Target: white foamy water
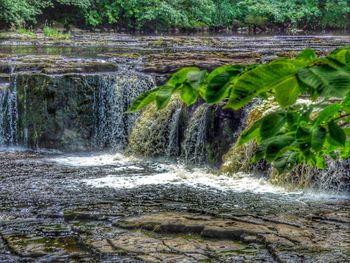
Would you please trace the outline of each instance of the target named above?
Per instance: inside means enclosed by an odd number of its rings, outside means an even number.
[[[93,155],[67,155],[59,157],[51,158],[47,159],[48,161],[67,166],[82,167],[94,167],[99,166],[118,165],[125,164],[135,159],[131,157],[130,158],[125,156],[121,154],[95,154]]]
[[[176,167],[169,167],[169,171],[161,173],[157,173],[150,175],[141,175],[137,174],[130,176],[111,175],[101,178],[82,180],[87,184],[94,187],[110,187],[122,189],[126,189],[135,188],[146,185],[185,185],[198,188],[212,188],[224,191],[232,190],[236,192],[246,192],[248,191],[256,193],[277,193],[284,194],[285,192],[284,188],[275,187],[263,179],[257,179],[245,174],[237,175],[235,177],[231,177],[220,175],[211,174],[199,169],[193,170],[186,170],[184,167],[178,166]]]
[[[144,172],[146,163],[140,159],[126,156],[122,154],[101,154],[97,155],[73,156],[64,156],[48,159],[48,160],[65,166],[82,167],[95,167],[112,166],[113,173],[101,178],[92,178],[80,180],[92,187],[100,188],[107,187],[118,189],[130,189],[150,185],[184,185],[197,188],[209,189],[215,189],[221,191],[232,191],[240,193],[247,192],[262,194],[267,193],[299,199],[341,199],[348,198],[348,196],[325,192],[317,192],[313,190],[297,191],[288,191],[284,188],[273,185],[264,178],[258,178],[254,175],[239,173],[232,175],[220,175],[208,172],[204,169],[187,169],[185,166],[177,164],[161,164],[157,163],[149,164],[151,169],[146,173]]]

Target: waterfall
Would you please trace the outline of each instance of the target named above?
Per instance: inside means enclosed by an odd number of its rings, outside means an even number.
[[[147,156],[177,156],[180,151],[181,131],[183,129],[182,125],[186,119],[186,110],[182,102],[177,98],[173,98],[165,109],[159,110],[152,104],[146,108],[136,122],[135,126],[129,138],[129,143],[127,151],[130,153]]]
[[[139,94],[154,87],[155,85],[152,77],[132,70],[121,70],[112,73],[90,74],[74,74],[50,75],[39,73],[15,73],[11,70],[10,84],[0,86],[0,145],[19,145],[32,148],[44,148],[59,149],[67,151],[79,151],[110,148],[117,149],[125,147],[130,132],[138,115],[124,113]]]
[[[5,91],[6,87],[1,87],[0,85],[0,147],[5,145],[5,133],[4,128],[5,122],[4,124],[5,118],[4,114],[5,100]]]
[[[11,69],[11,84],[7,83],[0,83],[0,142],[0,146],[12,146],[17,144],[17,130],[18,112],[17,89],[17,75],[13,73],[14,69]]]
[[[181,123],[185,117],[183,108],[182,107],[175,110],[177,111],[174,112],[169,125],[169,138],[165,153],[167,157],[178,156],[180,155],[180,147],[179,147],[181,143],[181,133],[180,126],[181,128]]]
[[[202,164],[206,163],[207,159],[207,149],[208,135],[207,137],[209,123],[210,105],[202,104],[196,109],[189,121],[189,124],[185,132],[184,139],[182,146],[183,153],[182,154],[184,159],[186,163],[193,164]]]
[[[9,145],[15,145],[17,142],[17,129],[18,111],[17,90],[17,74],[14,74],[15,67],[11,67],[11,85],[9,90],[8,91],[8,98],[7,105],[8,109],[7,113],[8,123],[8,129],[7,136],[6,140]]]
[[[94,141],[96,146],[100,148],[110,147],[114,149],[122,148],[126,146],[128,136],[130,133],[139,114],[125,114],[132,102],[136,99],[139,94],[152,88],[155,86],[153,80],[150,76],[134,72],[127,71],[125,72],[118,72],[118,74],[108,75],[104,75],[99,78],[98,89],[94,107],[96,112],[96,120]]]

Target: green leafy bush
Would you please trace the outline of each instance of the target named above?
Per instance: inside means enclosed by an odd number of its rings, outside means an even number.
[[[285,1],[275,0],[93,0],[0,0],[0,26],[21,26],[46,21],[50,23],[54,20],[59,20],[65,23],[73,23],[83,26],[93,27],[102,26],[140,30],[144,29],[155,30],[166,30],[174,27],[182,29],[193,29],[207,27],[231,27],[235,25],[244,25],[264,28],[272,26],[278,27],[325,28],[348,28],[350,9],[348,0],[289,0]]]
[[[237,110],[246,106],[258,97],[265,98],[273,97],[280,107],[259,120],[242,132],[238,143],[243,144],[254,139],[258,146],[255,156],[254,161],[265,160],[272,163],[281,173],[292,169],[298,164],[304,164],[322,169],[326,167],[326,158],[350,158],[350,48],[336,49],[327,56],[318,58],[313,50],[306,49],[293,59],[282,58],[263,65],[230,65],[222,66],[209,73],[196,67],[190,67],[184,68],[175,73],[165,85],[140,95],[130,107],[129,112],[135,112],[155,101],[159,109],[166,107],[172,95],[179,92],[182,100],[188,105],[192,105],[200,97],[210,104],[226,103],[224,107]]]
[[[71,38],[71,34],[66,33],[62,33],[60,32],[56,29],[46,26],[43,29],[43,33],[45,37],[57,39],[67,39]]]

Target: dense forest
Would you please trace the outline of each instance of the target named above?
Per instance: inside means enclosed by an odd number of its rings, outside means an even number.
[[[266,30],[278,29],[283,31],[294,29],[310,30],[335,29],[349,29],[350,6],[348,0],[288,0],[284,1],[276,0],[0,0],[0,26],[5,29],[23,27],[35,28],[44,25],[59,25],[68,29],[72,26],[82,27],[86,29],[100,28],[100,29],[124,31],[146,31],[150,32],[159,31],[180,30],[184,31],[195,30],[249,27],[253,29]]]

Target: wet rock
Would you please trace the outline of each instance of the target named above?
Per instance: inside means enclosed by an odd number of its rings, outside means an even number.
[[[290,193],[285,195],[281,194],[223,191],[207,187],[192,187],[179,184],[175,185],[145,185],[131,189],[95,188],[82,183],[83,178],[97,179],[108,175],[121,176],[132,176],[136,173],[149,175],[166,172],[159,169],[159,163],[141,160],[121,165],[78,167],[63,166],[47,161],[53,155],[31,152],[0,153],[0,262],[171,262],[258,262],[347,262],[349,255],[349,201],[332,199],[323,200],[303,199]],[[129,166],[144,167],[138,170]]]

